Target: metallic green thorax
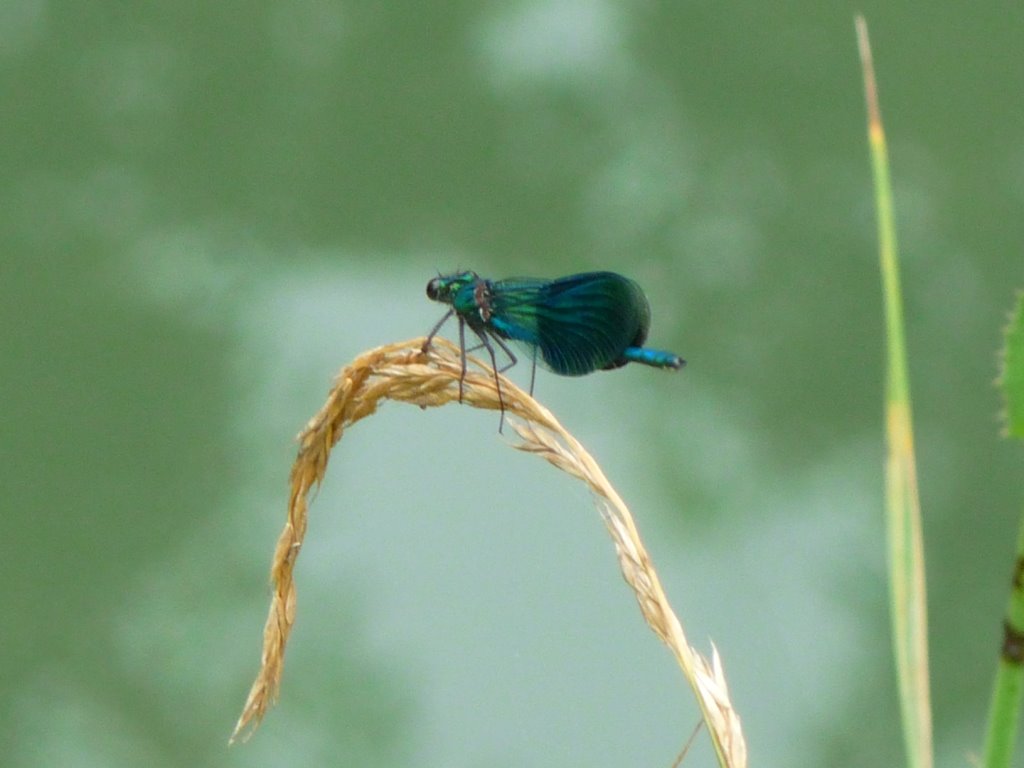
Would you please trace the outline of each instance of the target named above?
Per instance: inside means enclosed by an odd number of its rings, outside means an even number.
[[[489,318],[490,281],[482,279],[475,272],[465,271],[456,274],[434,278],[428,283],[426,291],[428,297],[433,300],[450,305],[459,318],[469,323],[474,329],[483,328]]]

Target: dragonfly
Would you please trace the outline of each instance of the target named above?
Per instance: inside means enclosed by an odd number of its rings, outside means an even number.
[[[636,282],[617,273],[605,271],[576,274],[551,280],[525,277],[491,280],[468,270],[431,278],[426,287],[426,297],[451,307],[428,334],[423,346],[424,353],[445,322],[454,315],[459,323],[459,344],[462,355],[459,397],[461,403],[466,372],[466,353],[483,347],[490,355],[503,423],[504,407],[498,374],[514,366],[518,360],[507,342],[514,342],[528,353],[533,363],[530,386],[532,396],[537,364],[562,376],[580,376],[599,370],[617,369],[631,362],[672,371],[682,368],[686,361],[672,352],[644,347],[652,317],[647,297]],[[494,345],[498,346],[511,362],[498,369]],[[480,342],[466,350],[467,325]]]

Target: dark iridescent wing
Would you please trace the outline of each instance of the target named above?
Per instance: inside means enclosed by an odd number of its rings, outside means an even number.
[[[649,323],[649,308],[645,295],[636,283],[616,273],[595,272],[574,275],[551,281],[523,278],[494,281],[491,285],[491,318],[489,324],[498,334],[535,348],[537,362],[561,375],[580,375],[621,364],[623,351],[630,346],[642,347]]]

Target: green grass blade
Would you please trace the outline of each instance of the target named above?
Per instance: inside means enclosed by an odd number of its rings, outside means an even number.
[[[1024,291],[1017,296],[1017,302],[1004,333],[1005,342],[1002,354],[1002,369],[999,381],[1003,394],[1005,406],[1005,428],[1008,435],[1024,440]]]
[[[1004,639],[991,700],[985,740],[983,765],[987,768],[1010,768],[1015,744],[1024,679],[1022,660],[1024,656],[1024,575],[1024,523],[1019,530],[1017,545],[1017,558],[1004,627]]]
[[[886,506],[889,557],[890,605],[899,696],[907,760],[910,768],[930,768],[933,764],[932,731],[928,660],[926,593],[920,507],[916,472],[902,305],[898,269],[898,256],[886,144],[879,107],[866,22],[858,15],[856,23],[867,105],[869,142],[873,172],[877,215],[887,343],[886,418],[887,439]]]
[[[1019,527],[1015,567],[1004,626],[1003,646],[994,684],[986,732],[983,763],[986,768],[1009,768],[1014,750],[1024,684],[1024,557],[1024,518]],[[1005,429],[1007,434],[1024,440],[1024,292],[1018,296],[1017,303],[1005,332],[1005,343],[1002,353],[1002,370],[999,383],[1002,390],[1005,404]]]

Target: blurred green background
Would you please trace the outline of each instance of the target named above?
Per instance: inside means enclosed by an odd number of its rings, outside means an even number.
[[[1019,449],[999,439],[995,349],[1015,288],[1024,287],[1024,52],[1020,3],[859,4],[672,3],[554,0],[496,3],[299,2],[137,3],[6,0],[0,8],[1,155],[0,390],[4,618],[0,625],[0,735],[6,766],[669,765],[699,717],[678,669],[642,621],[587,492],[540,461],[507,449],[494,415],[456,406],[429,412],[391,404],[349,433],[335,452],[298,567],[299,607],[279,705],[248,744],[225,746],[258,664],[270,555],[284,516],[293,436],[319,407],[336,371],[365,348],[426,333],[442,312],[422,292],[435,272],[471,267],[490,277],[617,269],[645,285],[655,313],[650,342],[688,358],[677,376],[634,366],[573,381],[539,373],[536,393],[593,452],[633,510],[692,643],[719,647],[755,765],[880,766],[902,761],[888,629],[882,517],[882,328],[874,223],[853,12],[865,11],[871,30],[896,192],[928,566],[936,739],[940,764],[960,765],[979,747],[1024,488]],[[685,764],[711,764],[706,736]]]

